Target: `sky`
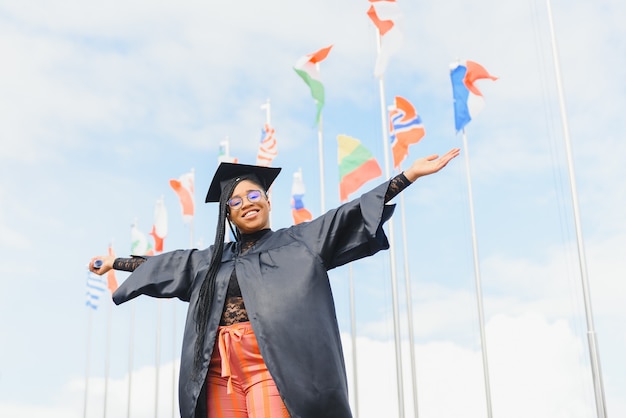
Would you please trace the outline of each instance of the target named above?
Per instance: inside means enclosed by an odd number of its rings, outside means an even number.
[[[398,204],[393,221],[386,226],[393,249],[329,272],[344,346],[353,412],[361,418],[386,416],[485,417],[489,392],[493,417],[597,417],[587,332],[597,340],[606,409],[609,416],[626,416],[626,303],[625,141],[619,131],[622,109],[626,107],[626,83],[621,69],[626,65],[626,4],[616,0],[551,2],[559,70],[555,72],[547,3],[482,1],[400,2],[404,43],[391,60],[381,84],[373,75],[377,34],[366,13],[369,3],[322,0],[309,4],[274,0],[230,2],[115,0],[104,2],[12,2],[0,0],[0,258],[0,417],[177,417],[176,377],[186,305],[180,301],[140,298],[117,307],[105,298],[96,311],[85,307],[87,264],[92,256],[105,254],[110,242],[118,256],[128,256],[132,223],[145,233],[151,230],[156,200],[163,198],[169,215],[165,251],[212,244],[217,210],[202,203],[217,162],[220,141],[229,140],[231,154],[243,163],[254,163],[266,112],[260,107],[269,100],[279,153],[273,164],[284,168],[272,191],[272,227],[291,226],[290,199],[292,174],[301,168],[306,187],[305,204],[315,216],[321,214],[320,181],[323,172],[326,210],[338,205],[337,134],[357,137],[377,158],[385,174],[364,186],[362,192],[386,179],[384,141],[381,107],[400,95],[413,103],[424,123],[427,135],[411,149],[406,162],[461,146],[461,155],[439,173],[419,180],[392,202]],[[499,79],[478,81],[487,105],[462,134],[455,132],[449,71],[451,62],[468,59],[478,62]],[[320,69],[326,91],[320,155],[314,101],[292,67],[301,56],[332,44],[332,50]],[[178,200],[167,182],[193,169],[196,177],[196,214],[192,224],[183,223]],[[482,345],[478,295],[482,301],[485,341]],[[354,295],[354,330],[351,316],[350,297]],[[564,107],[559,106],[559,79]]]

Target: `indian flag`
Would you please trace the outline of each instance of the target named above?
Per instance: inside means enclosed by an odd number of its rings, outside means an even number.
[[[324,105],[324,87],[321,81],[319,67],[317,64],[325,59],[333,46],[331,45],[315,52],[304,56],[297,61],[294,67],[296,72],[310,88],[312,96],[316,103],[317,108],[316,119],[316,124],[319,124],[322,109]]]
[[[348,196],[352,193],[356,192],[363,184],[382,175],[381,169],[377,161],[368,149],[363,146],[359,140],[346,135],[338,135],[338,154],[339,166],[340,188],[340,201],[344,202],[348,201]]]

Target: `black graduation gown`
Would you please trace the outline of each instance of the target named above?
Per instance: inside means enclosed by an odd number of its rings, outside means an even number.
[[[196,303],[202,282],[207,274],[212,248],[201,250],[179,250],[151,257],[132,273],[113,295],[114,303],[120,304],[142,294],[162,298],[176,297],[189,303],[182,346],[179,392],[181,418],[206,418],[206,395],[205,380],[221,316],[231,272],[235,268],[247,312],[262,355],[292,418],[351,418],[344,360],[334,303],[327,271],[390,247],[382,226],[393,213],[394,205],[384,205],[384,197],[388,186],[386,182],[367,193],[309,222],[267,233],[244,255],[237,255],[236,243],[227,243],[223,252],[222,265],[217,275],[214,301],[211,306],[204,345],[204,359],[201,372],[194,381],[193,374],[194,348],[197,336],[195,323]]]

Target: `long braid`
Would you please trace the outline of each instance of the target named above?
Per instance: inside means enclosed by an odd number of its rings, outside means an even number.
[[[217,274],[220,268],[224,245],[226,216],[228,212],[228,207],[227,202],[232,194],[235,187],[244,178],[238,178],[233,180],[225,186],[220,197],[218,221],[210,266],[205,279],[201,286],[196,304],[196,330],[198,337],[196,340],[194,351],[194,374],[197,378],[201,368],[203,351],[208,319],[215,289],[215,283]]]

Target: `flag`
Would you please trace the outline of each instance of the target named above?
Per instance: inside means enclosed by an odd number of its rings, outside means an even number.
[[[455,63],[451,64],[451,70],[450,74],[452,83],[454,104],[455,127],[457,132],[463,129],[484,107],[484,99],[481,93],[475,85],[475,81],[482,79],[486,79],[497,80],[497,77],[490,75],[486,69],[478,63],[468,60],[463,63]]]
[[[338,152],[340,183],[340,201],[345,203],[348,199],[348,195],[358,190],[364,184],[369,181],[382,175],[381,169],[378,163],[371,153],[363,146],[359,140],[345,135],[338,135]]]
[[[118,283],[116,278],[115,271],[116,270],[112,269],[107,272],[107,286],[111,293],[113,293],[116,291],[118,287]],[[115,257],[115,254],[113,250],[112,245],[109,245],[108,250],[108,255],[111,256]]]
[[[320,73],[317,64],[326,58],[332,47],[331,45],[315,52],[304,56],[297,61],[294,67],[296,72],[310,88],[312,96],[316,103],[317,108],[316,119],[316,125],[318,125],[320,120],[322,107],[323,108],[325,99],[324,88],[320,78]]]
[[[103,294],[106,288],[107,288],[107,284],[104,277],[88,271],[87,275],[86,288],[86,306],[91,308],[95,310],[99,307],[100,298]]]
[[[395,106],[389,111],[389,121],[390,139],[393,157],[393,164],[394,168],[399,168],[402,161],[407,157],[409,145],[418,143],[422,139],[425,134],[425,130],[421,118],[417,113],[412,104],[407,100],[399,96],[395,96]]]
[[[291,208],[292,206],[292,214],[295,225],[312,220],[312,213],[304,207],[303,197],[305,192],[305,187],[302,176],[301,169],[293,174],[292,193]]]
[[[131,255],[141,256],[144,255],[154,255],[154,251],[149,241],[145,235],[140,231],[135,222],[131,227]]]
[[[377,77],[382,77],[387,67],[390,57],[399,51],[403,42],[403,35],[400,28],[403,16],[395,0],[368,0],[371,4],[367,12],[368,15],[378,30],[380,42],[380,47],[375,66],[374,75]]]
[[[164,198],[159,198],[156,203],[154,213],[154,222],[150,234],[153,238],[155,244],[154,246],[154,250],[157,254],[163,252],[163,248],[164,238],[166,237],[167,233],[168,226],[167,213],[164,203]]]
[[[190,172],[182,175],[177,179],[171,179],[169,182],[171,187],[177,194],[179,198],[181,206],[183,219],[183,223],[189,223],[193,220],[195,203],[194,202],[194,171],[193,168]]]
[[[275,135],[275,131],[267,122],[261,132],[261,136],[259,148],[257,156],[256,164],[262,166],[270,166],[273,160],[277,155],[277,143]]]

